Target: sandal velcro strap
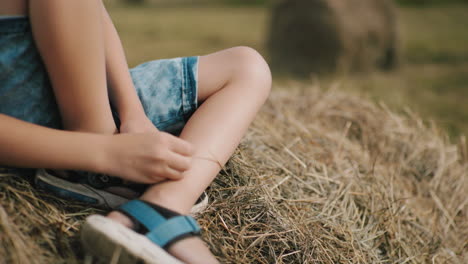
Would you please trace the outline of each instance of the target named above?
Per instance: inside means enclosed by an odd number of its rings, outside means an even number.
[[[120,206],[119,209],[126,213],[132,217],[140,223],[148,230],[152,230],[163,223],[167,221],[166,218],[157,212],[150,206],[144,202],[139,200],[132,200]]]
[[[148,204],[148,202],[139,200],[132,200],[120,207],[119,210],[123,212],[144,226],[149,232],[144,235],[154,243],[163,248],[179,240],[188,236],[195,236],[200,235],[200,228],[195,220],[190,216],[186,216],[180,215],[168,218],[168,220],[153,207]]]
[[[188,216],[178,216],[170,219],[156,228],[149,232],[146,236],[152,241],[156,244],[164,248],[168,245],[188,235],[195,236],[200,234],[200,228],[196,222],[192,217]]]

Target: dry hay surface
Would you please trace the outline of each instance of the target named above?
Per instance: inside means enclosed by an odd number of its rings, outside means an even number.
[[[211,201],[209,208],[197,217],[204,230],[203,237],[223,263],[468,263],[467,174],[468,161],[465,144],[451,145],[435,128],[425,126],[421,120],[410,113],[398,115],[381,106],[377,106],[363,99],[334,90],[323,92],[316,87],[294,90],[275,90],[250,129],[235,154],[209,189]],[[83,257],[77,238],[79,227],[85,216],[94,212],[79,205],[56,199],[33,189],[25,178],[3,172],[0,177],[0,255],[4,263],[69,263],[82,262]]]

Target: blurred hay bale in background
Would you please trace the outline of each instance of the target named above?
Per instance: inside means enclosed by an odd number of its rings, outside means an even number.
[[[280,71],[305,76],[311,73],[319,72],[352,71],[365,71],[376,68],[386,70],[395,67],[397,63],[398,44],[396,11],[392,0],[281,0],[274,6],[271,22],[268,43],[271,58],[272,66]]]
[[[330,263],[467,263],[468,257],[467,177],[468,159],[465,145],[452,145],[433,127],[428,127],[416,116],[410,112],[404,116],[393,113],[384,106],[377,106],[364,99],[332,89],[323,93],[316,85],[300,89],[276,89],[248,131],[237,151],[209,189],[210,207],[197,218],[203,229],[203,237],[222,263]],[[76,236],[84,217],[94,211],[83,206],[57,199],[33,189],[25,178],[0,172],[0,263],[82,263],[83,256]]]

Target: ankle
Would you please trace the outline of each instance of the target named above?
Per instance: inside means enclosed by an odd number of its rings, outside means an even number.
[[[174,191],[173,188],[165,188],[164,183],[160,185],[158,184],[150,187],[146,191],[140,198],[145,201],[165,207],[178,213],[184,215],[190,214],[190,212],[198,197],[196,194],[194,199],[190,197],[194,196],[187,192],[181,194],[180,191]]]
[[[174,211],[179,214],[184,215],[189,214],[191,206],[184,206],[182,201],[179,201],[177,198],[171,199],[171,197],[166,197],[157,195],[155,196],[151,195],[147,195],[147,193],[145,193],[140,199],[160,206],[171,210]]]

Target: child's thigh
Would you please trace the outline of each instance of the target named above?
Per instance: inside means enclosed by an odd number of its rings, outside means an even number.
[[[135,87],[144,109],[147,116],[159,130],[168,132],[174,134],[179,134],[188,120],[198,107],[197,101],[198,85],[198,57],[185,57],[183,58],[168,59],[151,61],[140,65],[130,70]]]

